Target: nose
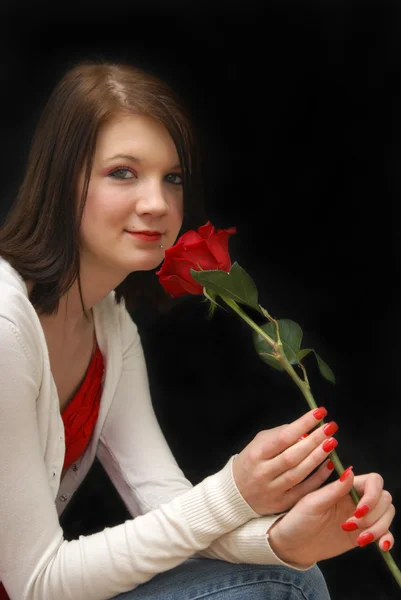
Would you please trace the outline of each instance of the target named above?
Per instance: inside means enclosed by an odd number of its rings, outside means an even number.
[[[155,216],[163,216],[168,210],[168,203],[166,197],[166,192],[159,181],[149,181],[145,186],[145,183],[136,202],[136,212],[140,215],[145,215],[147,214]]]

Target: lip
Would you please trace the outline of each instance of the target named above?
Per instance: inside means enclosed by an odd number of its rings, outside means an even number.
[[[151,242],[158,241],[160,240],[162,236],[162,232],[156,231],[147,230],[145,231],[127,231],[132,237],[145,241]]]

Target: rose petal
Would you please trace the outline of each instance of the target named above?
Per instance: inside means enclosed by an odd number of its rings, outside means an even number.
[[[208,243],[210,251],[214,256],[219,269],[228,272],[231,267],[231,260],[228,249],[228,244],[229,236],[232,234],[226,230],[219,230],[215,235],[209,238]]]
[[[208,221],[205,225],[201,226],[198,230],[199,236],[203,239],[208,239],[213,235],[215,231],[215,227],[212,225],[210,221]]]
[[[167,293],[174,297],[179,297],[188,294],[200,295],[203,294],[203,287],[194,280],[193,281],[193,285],[186,281],[176,275],[171,275],[167,276],[164,276],[159,279],[161,284]]]
[[[178,241],[181,245],[189,244],[198,242],[202,240],[202,238],[199,234],[199,233],[193,230],[189,230],[180,237]]]
[[[189,293],[194,294],[203,294],[203,287],[195,281],[190,272],[191,269],[200,270],[223,270],[227,272],[231,269],[231,260],[228,250],[228,240],[230,235],[236,233],[236,227],[216,231],[214,227],[209,221],[199,228],[198,232],[191,230],[182,235],[173,247],[166,250],[163,264],[156,274],[159,278],[161,284],[167,292],[176,297]]]
[[[184,251],[181,256],[187,261],[190,261],[195,270],[214,270],[218,269],[218,264],[216,259],[210,248],[210,240],[203,240],[195,244],[185,245],[183,249]]]

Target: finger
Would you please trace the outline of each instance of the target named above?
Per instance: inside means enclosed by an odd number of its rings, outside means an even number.
[[[323,426],[315,429],[311,434],[307,433],[303,434],[296,443],[298,443],[306,439],[311,435],[312,437],[319,436],[319,440],[323,439],[325,435],[327,437],[334,435],[333,434],[338,431],[338,426],[336,422],[332,421]],[[302,445],[307,447],[307,444]],[[312,440],[308,440],[309,442]]]
[[[388,532],[382,536],[381,537],[381,538],[377,540],[378,543],[380,548],[384,551],[389,551],[393,548],[395,541],[393,536],[391,532]]]
[[[309,435],[310,434],[305,434],[292,446],[275,459],[277,462],[277,469],[276,473],[272,472],[275,476],[287,469],[300,463],[312,453],[324,441],[338,431],[338,425],[333,420],[322,427],[319,427]],[[323,461],[327,456],[327,450],[326,453],[321,455],[321,460],[316,463],[315,467]],[[280,468],[280,458],[287,464]],[[273,469],[275,465],[272,459],[271,464]],[[332,449],[338,444],[335,442]],[[306,477],[308,473],[305,473],[304,477]]]
[[[331,460],[326,460],[313,475],[308,478],[285,493],[285,498],[292,507],[303,497],[321,487],[322,484],[329,478],[333,471],[334,465]]]
[[[265,460],[269,460],[277,456],[297,442],[301,436],[315,428],[318,423],[327,415],[327,410],[323,407],[309,411],[301,417],[289,424],[276,428],[275,435],[272,435],[272,430],[264,431],[257,435],[263,435],[264,439],[261,448],[261,458]]]
[[[381,518],[368,528],[359,533],[356,539],[356,543],[361,547],[364,547],[374,541],[377,540],[382,543],[386,540],[391,540],[392,536],[389,531],[390,526],[395,514],[395,509],[393,505],[390,505],[385,513],[381,517]]]
[[[377,473],[371,473],[369,474],[355,477],[354,486],[360,497],[360,499],[354,513],[355,518],[361,518],[373,510],[381,497],[384,483],[381,475]]]
[[[351,467],[348,467],[345,471],[343,476],[335,481],[326,485],[302,498],[300,502],[307,504],[315,515],[322,514],[338,503],[338,501],[349,493],[352,487],[354,479],[354,474]]]
[[[344,531],[354,531],[357,529],[365,529],[369,527],[381,518],[381,517],[388,509],[392,503],[392,496],[387,490],[383,490],[379,500],[373,510],[364,510],[370,508],[366,505],[362,505],[361,514],[363,515],[359,518],[353,517],[345,521],[341,526]]]
[[[284,489],[288,489],[300,483],[307,477],[322,463],[338,444],[337,440],[331,437],[325,439],[326,433],[338,429],[337,425],[333,422],[322,428],[320,428],[300,444],[299,443],[288,449],[279,456],[271,460],[268,465],[268,470],[269,476],[276,487],[280,486]],[[331,427],[331,429],[326,429],[326,427]]]
[[[383,490],[380,498],[375,507],[371,510],[367,512],[365,516],[356,519],[356,520],[361,528],[368,527],[373,523],[377,521],[387,510],[392,503],[392,496],[387,490]]]

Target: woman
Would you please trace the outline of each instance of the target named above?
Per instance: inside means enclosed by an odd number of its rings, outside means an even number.
[[[49,99],[35,133],[23,184],[0,232],[0,489],[0,578],[11,600],[57,599],[102,600],[113,598],[162,600],[199,597],[284,600],[288,598],[328,600],[329,594],[317,562],[376,539],[387,551],[395,542],[389,530],[395,510],[379,474],[354,476],[350,467],[340,479],[323,486],[333,469],[327,455],[335,446],[336,423],[316,428],[327,410],[310,411],[292,423],[259,433],[238,455],[230,458],[220,471],[194,486],[184,477],[167,445],[153,411],[140,339],[129,313],[140,295],[148,293],[165,251],[189,223],[197,187],[197,160],[188,118],[169,87],[150,74],[126,65],[83,63],[66,73]],[[65,540],[58,520],[97,455],[133,518],[122,524],[72,541]],[[348,492],[354,484],[361,497],[357,513]]]

